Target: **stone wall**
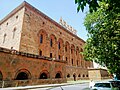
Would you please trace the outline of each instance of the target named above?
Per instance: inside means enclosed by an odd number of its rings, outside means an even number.
[[[14,48],[15,50],[19,50],[20,41],[21,37],[22,27],[23,22],[24,12],[25,11],[24,8],[16,8],[14,11],[9,14],[8,15],[8,16],[4,18],[4,19],[0,21],[0,47],[8,48],[9,49]]]
[[[66,76],[67,80],[72,80],[70,81],[74,80],[72,81],[81,80],[88,80],[89,79],[88,70],[88,69],[80,67],[68,66],[66,66],[66,74],[67,78]]]
[[[41,85],[46,84],[52,84],[63,83],[64,82],[65,84],[66,80],[67,79],[40,79],[42,80],[36,79],[33,79],[29,80],[18,80],[4,81],[0,81],[0,88],[11,87],[25,86],[38,85],[43,84]]]
[[[93,67],[92,63],[87,61],[83,60],[83,56],[79,53],[82,52],[83,52],[83,47],[85,43],[85,41],[81,39],[76,35],[73,34],[67,30],[59,24],[35,8],[27,4],[25,6],[25,10],[23,24],[22,32],[21,36],[20,51],[26,52],[38,55],[40,54],[40,50],[41,51],[43,56],[45,56],[50,57],[50,53],[52,54],[52,58],[59,59],[59,56],[61,60],[67,61],[70,66],[81,66],[85,68],[92,67]],[[42,43],[40,43],[40,39],[42,35]],[[51,44],[51,39],[52,41],[52,47]],[[60,49],[59,46],[59,42],[60,44]],[[67,50],[66,48],[67,46]]]
[[[88,70],[89,78],[89,79],[96,80],[109,79],[111,78],[107,70],[103,69],[90,69]]]
[[[27,78],[31,80],[39,80],[40,76],[45,74],[45,79],[47,76],[47,80],[52,80],[56,78],[54,77],[59,77],[63,79],[63,83],[65,80],[64,78],[68,77],[67,80],[73,80],[88,79],[89,75],[88,74],[88,68],[93,67],[93,63],[88,61],[84,60],[82,55],[81,52],[83,52],[83,47],[85,43],[85,41],[80,38],[76,35],[72,33],[58,23],[53,20],[49,17],[35,8],[29,4],[25,2],[24,1],[21,5],[14,10],[4,19],[0,22],[0,42],[0,46],[4,47],[9,49],[10,50],[0,48],[1,49],[0,56],[0,80],[9,81],[18,79],[19,74],[27,75],[26,79]],[[14,51],[15,49],[15,52],[11,52],[10,49]],[[56,79],[55,82],[57,82]]]
[[[51,58],[45,57],[40,57],[37,55],[21,52],[15,51],[14,52],[10,50],[6,49],[0,48],[0,71],[2,75],[1,75],[2,77],[2,81],[5,81],[5,83],[9,82],[14,83],[18,82],[20,86],[21,85],[23,85],[19,83],[23,82],[24,82],[26,81],[22,81],[18,80],[17,82],[18,77],[19,73],[23,72],[26,73],[26,74],[28,78],[27,81],[29,82],[26,84],[30,85],[29,84],[33,85],[36,84],[43,84],[48,82],[49,83],[66,82],[66,78],[65,80],[66,74],[66,65],[64,61],[60,61],[52,60]],[[47,78],[46,79],[42,79],[39,77],[43,74],[41,73],[45,73],[47,76]],[[60,73],[60,77],[57,78],[56,75],[58,73]]]

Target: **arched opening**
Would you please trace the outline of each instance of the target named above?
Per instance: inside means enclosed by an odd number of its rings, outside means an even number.
[[[73,74],[74,81],[76,81],[76,74]]]
[[[15,76],[15,80],[26,80],[31,78],[31,75],[29,71],[25,69],[20,69],[22,70],[19,70]]]
[[[43,35],[41,33],[40,38],[40,43],[43,43]]]
[[[50,37],[50,46],[54,48],[56,47],[56,36],[53,34],[51,34]]]
[[[56,78],[61,78],[61,74],[59,73],[57,73],[55,77]]]
[[[60,55],[60,59],[58,56],[59,60],[63,60],[64,51],[63,53],[64,47],[64,43],[62,39],[60,37],[58,40],[58,55]]]
[[[80,73],[78,76],[79,77],[81,77]]]
[[[0,80],[1,82],[3,80],[3,76],[0,70]]]
[[[40,76],[40,79],[47,79],[48,78],[46,73],[43,72]]]
[[[88,77],[88,74],[85,76]]]
[[[40,79],[48,79],[50,76],[48,71],[47,70],[43,70],[40,74],[39,80]]]
[[[84,73],[83,76],[84,77],[85,77]]]
[[[70,78],[70,74],[69,75],[68,73],[67,78]]]
[[[28,75],[28,74],[24,72],[21,72],[17,75],[16,80],[27,80],[29,76]]]

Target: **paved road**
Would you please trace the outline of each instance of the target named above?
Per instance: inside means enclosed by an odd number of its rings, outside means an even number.
[[[41,88],[31,89],[28,90],[89,90],[88,85],[88,83],[83,83],[85,84],[77,84],[64,86],[58,87],[45,88]]]

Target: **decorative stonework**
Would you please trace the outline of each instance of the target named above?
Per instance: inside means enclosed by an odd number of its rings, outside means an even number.
[[[66,23],[67,22],[63,20],[61,16],[60,20],[59,24],[60,22],[60,26],[61,25],[69,31],[76,35],[77,35],[77,30],[76,30],[71,26]]]

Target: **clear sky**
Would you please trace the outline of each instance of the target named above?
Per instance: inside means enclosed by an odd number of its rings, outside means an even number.
[[[87,37],[87,33],[85,28],[83,24],[85,15],[85,11],[87,11],[87,7],[86,10],[83,12],[79,11],[81,12],[77,13],[77,5],[75,4],[75,0],[0,0],[0,20],[2,19],[8,14],[15,8],[20,5],[23,1],[26,1],[33,6],[51,18],[57,22],[59,22],[61,16],[62,18],[62,19],[66,21],[68,25],[72,26],[73,28],[77,30],[77,35],[81,38],[86,41]]]

